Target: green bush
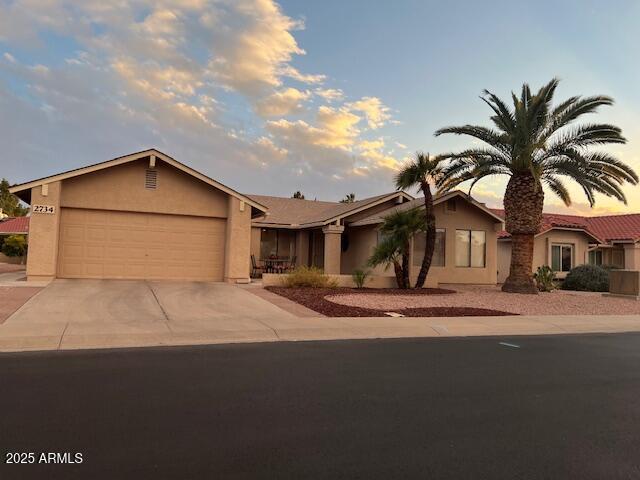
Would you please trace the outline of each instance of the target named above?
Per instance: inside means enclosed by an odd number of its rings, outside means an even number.
[[[361,269],[357,269],[353,271],[352,276],[353,281],[356,286],[356,288],[363,288],[366,281],[370,274],[370,272]]]
[[[317,267],[299,266],[284,278],[284,285],[291,288],[296,287],[329,288],[333,288],[337,287],[337,281],[324,274],[323,270]]]
[[[609,271],[601,266],[585,264],[573,268],[567,275],[562,285],[563,290],[587,291],[600,292],[605,292],[609,290]]]
[[[557,288],[555,281],[555,272],[549,266],[545,265],[539,267],[534,275],[534,279],[537,287],[539,291],[544,292],[549,292]]]
[[[21,257],[27,254],[27,241],[25,235],[12,235],[5,238],[2,247],[2,253],[9,257]]]

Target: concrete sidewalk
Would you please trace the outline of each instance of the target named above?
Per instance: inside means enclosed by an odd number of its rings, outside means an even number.
[[[9,322],[0,326],[0,351],[59,350],[130,347],[291,341],[423,337],[542,335],[559,334],[634,332],[640,331],[640,316],[512,316],[500,317],[412,318],[360,317],[356,318],[298,317],[283,312],[268,320],[262,319],[259,324],[248,319],[237,318],[223,323],[202,321],[174,329],[171,323],[159,322],[138,323],[52,322],[43,321],[37,324],[31,323]]]

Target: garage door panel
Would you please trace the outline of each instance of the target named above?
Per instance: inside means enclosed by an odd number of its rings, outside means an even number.
[[[62,208],[61,215],[58,276],[69,278],[128,278],[209,280],[220,281],[223,276],[225,231],[225,219],[139,213]]]

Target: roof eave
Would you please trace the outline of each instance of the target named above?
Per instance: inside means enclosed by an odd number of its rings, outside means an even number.
[[[25,201],[19,193],[30,191],[34,187],[54,182],[59,181],[131,162],[152,155],[182,171],[240,200],[262,212],[266,212],[268,208],[261,204],[218,182],[156,149],[152,148],[138,152],[84,167],[77,168],[69,171],[27,182],[10,187],[9,192],[15,194],[22,200]]]

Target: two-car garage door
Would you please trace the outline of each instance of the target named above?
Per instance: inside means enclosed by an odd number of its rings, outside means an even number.
[[[223,281],[226,219],[215,218],[68,208],[62,208],[61,214],[58,267],[58,276],[64,278],[169,279]]]

